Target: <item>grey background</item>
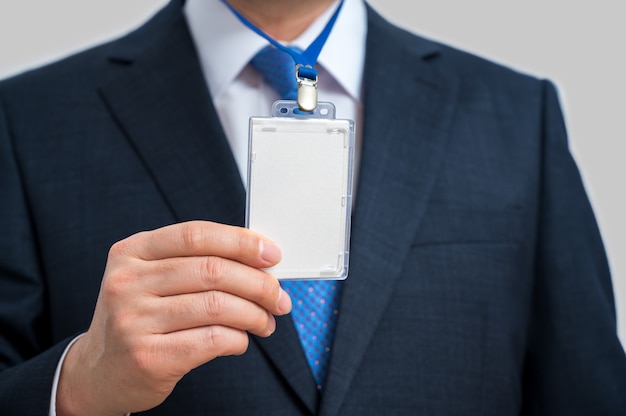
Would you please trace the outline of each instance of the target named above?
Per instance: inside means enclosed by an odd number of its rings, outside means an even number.
[[[412,31],[472,52],[539,77],[552,79],[559,89],[574,155],[580,167],[603,234],[611,265],[618,308],[619,331],[623,345],[626,340],[626,260],[624,254],[626,243],[626,222],[621,218],[626,209],[623,180],[626,176],[626,166],[620,163],[625,146],[626,132],[623,99],[626,95],[626,60],[624,53],[626,30],[619,2],[614,0],[599,0],[592,2],[572,2],[556,0],[513,2],[502,0],[440,0],[434,1],[370,0],[370,4],[388,19]],[[0,78],[50,61],[124,33],[141,23],[167,0],[6,0],[0,3]]]

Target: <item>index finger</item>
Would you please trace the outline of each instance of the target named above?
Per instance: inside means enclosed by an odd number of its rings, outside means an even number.
[[[166,226],[155,230],[137,233],[118,243],[111,250],[147,261],[167,259],[177,257],[204,256],[216,256],[236,261],[257,268],[265,268],[273,266],[280,261],[281,255],[279,248],[270,240],[248,229],[206,221],[192,221]]]

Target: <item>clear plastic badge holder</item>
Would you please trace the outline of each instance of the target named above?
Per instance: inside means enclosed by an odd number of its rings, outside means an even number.
[[[250,122],[248,184],[246,226],[275,241],[282,251],[282,262],[267,270],[280,279],[346,279],[348,272],[350,226],[352,194],[354,138],[354,121],[335,119],[335,106],[331,103],[320,102],[314,111],[305,113],[299,110],[296,101],[276,101],[272,108],[272,117],[251,117]]]

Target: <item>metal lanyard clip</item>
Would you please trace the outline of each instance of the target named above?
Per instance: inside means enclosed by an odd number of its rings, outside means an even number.
[[[317,106],[318,96],[317,87],[318,81],[317,72],[309,65],[305,66],[299,63],[296,67],[296,77],[298,84],[297,102],[300,110],[308,112],[315,110]]]

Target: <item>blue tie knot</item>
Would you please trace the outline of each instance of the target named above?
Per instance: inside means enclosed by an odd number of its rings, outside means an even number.
[[[251,61],[251,64],[278,93],[281,99],[297,100],[297,83],[295,71],[295,63],[292,57],[287,53],[271,45],[268,45],[256,54]],[[295,47],[290,49],[298,50]]]

